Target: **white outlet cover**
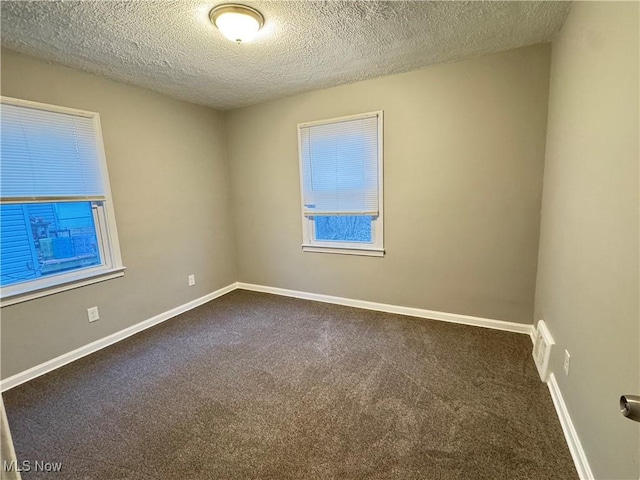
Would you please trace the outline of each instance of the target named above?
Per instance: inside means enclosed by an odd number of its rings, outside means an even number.
[[[564,363],[564,367],[565,375],[567,376],[569,375],[570,365],[571,356],[567,350],[565,350]]]
[[[196,282],[195,279],[195,274],[194,276],[193,274],[188,276],[188,285],[190,286],[194,286]]]
[[[99,320],[99,313],[97,305],[96,307],[92,307],[87,309],[87,313],[89,322],[93,322],[97,320]]]

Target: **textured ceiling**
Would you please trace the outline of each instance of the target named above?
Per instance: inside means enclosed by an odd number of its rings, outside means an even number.
[[[339,1],[239,2],[258,8],[266,18],[265,26],[251,43],[238,45],[226,40],[208,20],[208,12],[222,1],[1,1],[1,38],[4,47],[68,66],[103,75],[121,81],[150,88],[177,98],[221,109],[240,107],[287,95],[415,69],[438,63],[549,41],[560,28],[569,10],[568,2],[531,2]]]

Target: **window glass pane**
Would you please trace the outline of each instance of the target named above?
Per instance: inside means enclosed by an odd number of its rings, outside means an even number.
[[[1,285],[3,286],[102,264],[91,202],[57,203],[7,204],[0,206],[0,263]]]
[[[320,241],[361,242],[359,243],[372,243],[372,216],[344,216],[314,216],[315,228],[315,240]]]

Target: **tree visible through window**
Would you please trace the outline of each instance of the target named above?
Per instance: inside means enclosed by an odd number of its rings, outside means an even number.
[[[315,224],[315,239],[319,241],[334,241],[345,242],[372,243],[372,216],[318,216],[314,218]]]

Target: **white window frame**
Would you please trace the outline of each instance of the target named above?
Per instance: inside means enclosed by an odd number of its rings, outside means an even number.
[[[366,118],[377,117],[378,139],[378,189],[379,209],[378,216],[372,220],[372,243],[353,242],[321,241],[315,240],[315,220],[310,216],[305,215],[303,207],[301,210],[303,243],[301,249],[305,252],[341,254],[383,257],[385,253],[383,229],[384,222],[383,193],[383,143],[383,110],[369,112],[316,121],[300,123],[297,126],[300,181],[301,207],[304,203],[304,186],[301,128]]]
[[[106,161],[99,113],[8,97],[0,96],[0,103],[90,118],[93,122],[104,190],[104,198],[97,199],[89,198],[43,198],[29,198],[5,200],[4,204],[49,203],[91,201],[94,221],[100,252],[101,264],[94,267],[81,268],[68,272],[61,273],[22,282],[0,288],[0,306],[3,307],[99,282],[123,276],[126,268],[122,263]]]

